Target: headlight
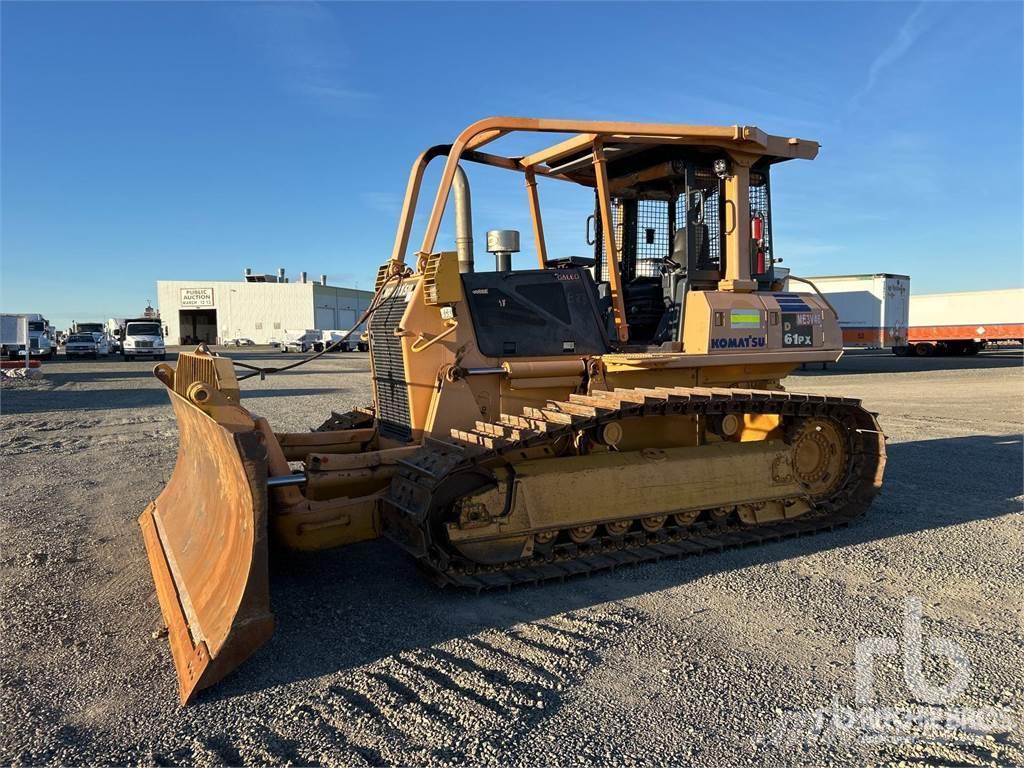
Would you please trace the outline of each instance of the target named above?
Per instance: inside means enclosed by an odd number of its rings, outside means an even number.
[[[154,346],[157,347],[163,347],[165,342],[161,339],[159,339],[154,342]]]

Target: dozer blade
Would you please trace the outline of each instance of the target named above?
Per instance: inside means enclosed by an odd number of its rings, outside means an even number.
[[[179,428],[179,447],[174,473],[155,501],[148,506],[139,519],[177,673],[181,703],[186,705],[197,692],[223,678],[270,638],[274,626],[269,604],[267,533],[267,455],[250,415],[234,402],[211,410],[216,419],[171,388],[174,374],[167,365],[165,374],[158,369],[157,374],[167,385]],[[210,402],[202,392],[195,400]],[[179,374],[185,373],[179,360]],[[212,392],[220,400],[221,392]]]

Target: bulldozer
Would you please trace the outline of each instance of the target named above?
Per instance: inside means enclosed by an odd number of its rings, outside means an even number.
[[[184,704],[234,670],[273,635],[268,560],[290,550],[324,550],[385,536],[407,552],[438,585],[484,590],[570,577],[617,566],[779,540],[842,526],[863,513],[882,485],[886,445],[876,417],[855,399],[789,392],[781,381],[802,364],[836,362],[843,352],[836,312],[810,282],[805,291],[790,291],[772,241],[771,176],[778,163],[817,156],[817,142],[767,134],[753,125],[715,126],[498,117],[475,121],[451,143],[426,149],[413,162],[391,256],[378,270],[373,301],[364,316],[373,388],[373,405],[343,413],[330,411],[321,427],[304,433],[279,433],[245,406],[235,362],[202,346],[153,369],[168,393],[179,426],[179,449],[173,475],[139,518]],[[522,177],[537,265],[512,269],[521,242],[516,229],[487,231],[493,269],[476,268],[468,169],[481,164]],[[580,235],[585,255],[549,254],[538,187],[582,193]],[[420,247],[407,254],[425,169],[439,158],[444,161]],[[436,249],[449,197],[454,211],[455,250]],[[493,143],[522,147],[531,141],[532,153],[498,153]]]

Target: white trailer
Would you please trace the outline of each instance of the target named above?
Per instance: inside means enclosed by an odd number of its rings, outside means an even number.
[[[24,349],[29,337],[28,332],[28,319],[26,315],[10,314],[1,314],[0,319],[0,355],[14,359],[18,357],[20,350]]]
[[[1024,341],[1024,288],[917,295],[911,298],[908,342],[913,353],[923,355],[936,353],[975,354],[990,341]]]
[[[879,273],[855,275],[821,276],[807,278],[820,290],[836,310],[843,336],[844,347],[891,348],[900,355],[906,351],[910,300],[910,277],[906,275]]]
[[[53,359],[56,354],[57,346],[56,340],[50,335],[54,332],[48,321],[42,315],[35,313],[25,314],[4,314],[3,318],[24,318],[27,325],[27,337],[30,357]],[[17,341],[16,335],[19,321],[5,320],[2,327],[3,338],[0,347],[2,353],[11,359],[18,359],[25,355],[26,343]]]

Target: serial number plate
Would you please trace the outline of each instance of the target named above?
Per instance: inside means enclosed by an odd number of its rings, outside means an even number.
[[[812,313],[782,313],[782,347],[813,347],[813,323],[814,317]]]

